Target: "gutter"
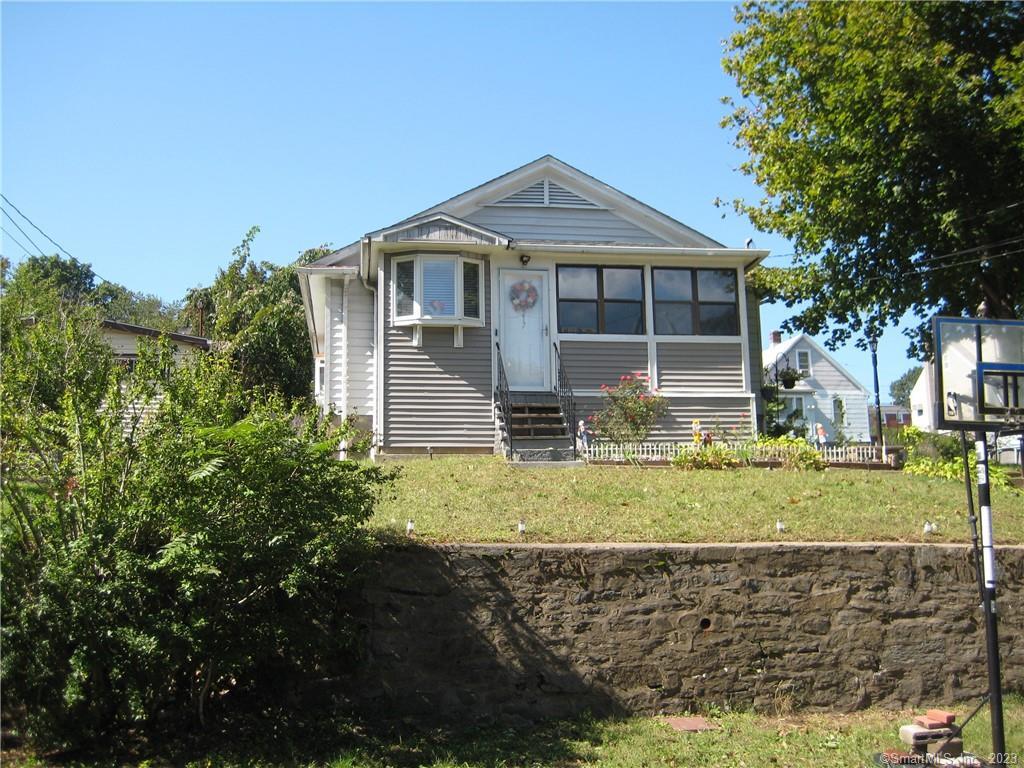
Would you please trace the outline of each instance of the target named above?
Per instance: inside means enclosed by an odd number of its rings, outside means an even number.
[[[565,253],[621,254],[712,257],[717,256],[755,256],[749,264],[752,265],[767,257],[771,251],[763,250],[716,248],[704,248],[661,246],[619,245],[556,243],[536,242],[517,240],[515,244],[517,249],[524,251],[530,250]]]

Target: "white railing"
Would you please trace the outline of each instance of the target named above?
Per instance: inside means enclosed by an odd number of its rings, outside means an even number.
[[[683,451],[697,450],[697,446],[691,441],[679,442],[647,442],[620,446],[610,442],[594,442],[580,450],[580,456],[587,461],[635,461],[646,462],[669,461]],[[846,446],[829,446],[819,450],[827,463],[891,463],[893,455],[883,458],[881,447],[869,445],[850,445]],[[789,446],[738,442],[720,441],[714,444],[724,446],[753,461],[783,460],[793,453],[794,449]]]

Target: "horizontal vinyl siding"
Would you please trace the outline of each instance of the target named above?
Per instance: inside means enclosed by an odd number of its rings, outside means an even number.
[[[858,391],[858,385],[837,369],[834,364],[816,349],[800,341],[787,354],[789,364],[792,368],[797,368],[797,350],[810,352],[811,376],[804,380],[800,381],[798,386],[838,393]]]
[[[344,284],[344,280],[329,280],[328,285],[329,336],[328,342],[329,346],[326,374],[327,379],[328,401],[337,413],[341,413],[344,397],[345,378],[344,357]]]
[[[700,419],[702,431],[711,431],[717,439],[745,439],[751,436],[750,400],[746,398],[736,397],[719,398],[709,397],[674,398],[666,395],[668,402],[668,412],[657,424],[649,437],[651,441],[688,441],[692,439],[692,423],[694,419]],[[585,418],[602,407],[601,397],[586,397],[577,399],[578,418]]]
[[[743,348],[741,343],[713,343],[657,342],[659,387],[669,390],[743,390],[743,375],[742,362]]]
[[[560,342],[560,355],[572,386],[575,391],[599,389],[602,384],[611,386],[617,384],[622,375],[637,371],[648,372],[647,342],[621,342],[577,341]]]
[[[358,280],[350,280],[348,294],[350,304],[348,314],[349,369],[348,374],[349,394],[348,403],[350,413],[363,416],[372,416],[374,407],[374,343],[373,294]]]
[[[567,241],[594,243],[653,244],[666,245],[666,241],[606,210],[581,208],[492,206],[486,206],[466,216],[467,220],[516,239]]]
[[[491,379],[490,291],[486,291],[484,313],[488,325],[482,328],[463,328],[463,348],[454,348],[454,328],[423,327],[421,348],[413,346],[413,328],[390,326],[390,281],[391,259],[387,260],[386,277],[384,386],[385,432],[385,449],[393,451],[412,447],[492,447],[494,443]],[[489,286],[486,261],[482,283]]]
[[[833,421],[832,401],[834,396],[840,397],[844,400],[846,411],[846,424],[842,426],[842,431],[846,438],[855,442],[869,442],[868,398],[860,393],[845,394],[839,393],[834,394],[818,391],[811,396],[805,395],[805,419],[807,423],[808,436],[815,434],[816,424],[821,423],[825,429],[827,437],[830,441],[836,439],[836,430]]]

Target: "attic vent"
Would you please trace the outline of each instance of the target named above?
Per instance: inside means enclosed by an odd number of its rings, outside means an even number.
[[[540,181],[497,202],[496,205],[521,205],[542,206],[546,204],[546,198],[545,181]]]
[[[492,204],[502,206],[517,206],[597,208],[596,204],[569,190],[547,179],[543,179]]]
[[[594,203],[552,182],[548,182],[548,205],[555,206],[582,207],[598,207]]]

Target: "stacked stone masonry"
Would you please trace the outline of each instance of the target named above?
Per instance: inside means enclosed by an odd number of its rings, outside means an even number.
[[[362,711],[424,720],[517,722],[580,714],[677,713],[705,704],[769,710],[788,707],[835,710],[932,705],[980,696],[986,689],[984,638],[970,549],[966,546],[877,544],[617,545],[523,545],[400,546],[382,551],[362,591],[363,652],[357,675],[348,687],[354,703]],[[1005,689],[1024,691],[1024,547],[999,547],[1001,644]]]

